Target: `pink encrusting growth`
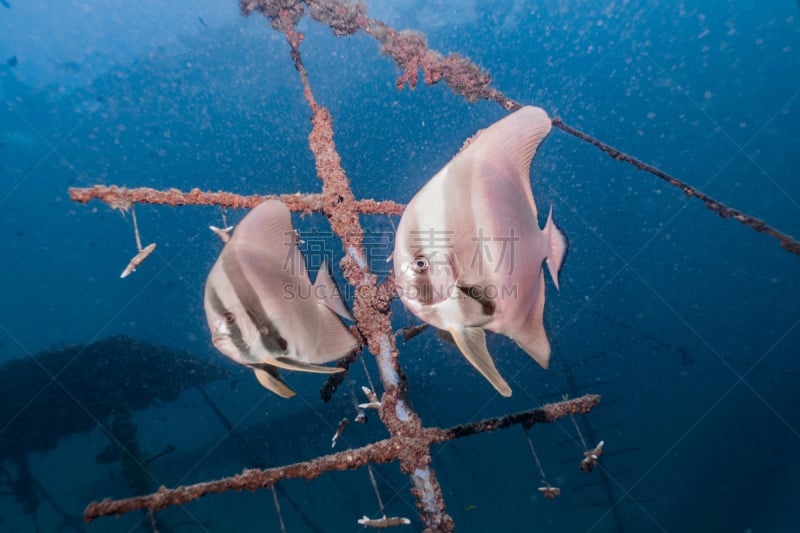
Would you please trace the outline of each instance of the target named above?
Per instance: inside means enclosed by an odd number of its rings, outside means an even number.
[[[96,185],[88,188],[69,188],[69,194],[72,201],[86,203],[94,199],[102,201],[112,207],[126,208],[134,204],[146,204],[167,205],[172,207],[190,205],[211,205],[232,208],[252,208],[268,200],[275,199],[281,201],[292,211],[304,213],[323,212],[323,196],[319,194],[306,194],[258,195],[244,196],[232,193],[203,191],[195,188],[188,192],[172,189],[161,191],[146,187],[132,188],[114,186]],[[354,208],[360,214],[370,214],[401,215],[405,205],[391,201],[378,201],[370,199],[354,200]]]

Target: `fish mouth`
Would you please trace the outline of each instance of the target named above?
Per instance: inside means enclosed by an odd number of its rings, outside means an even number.
[[[212,343],[218,350],[222,351],[222,349],[220,345],[224,342],[230,339],[230,335],[226,334],[219,334],[212,336],[212,340],[211,338]]]

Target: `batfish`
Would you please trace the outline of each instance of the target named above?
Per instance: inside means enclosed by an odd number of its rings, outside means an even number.
[[[537,207],[532,192],[529,175],[532,160],[539,145],[551,130],[551,120],[543,109],[524,107],[476,134],[448,164],[432,177],[408,204],[398,226],[393,256],[395,281],[401,301],[420,319],[438,329],[442,337],[453,342],[472,365],[504,396],[511,396],[511,388],[497,370],[487,349],[484,330],[500,333],[512,339],[542,367],[547,369],[551,350],[543,323],[545,297],[544,262],[558,289],[558,274],[566,255],[568,245],[566,237],[553,221],[551,207],[544,229],[539,228]]]
[[[279,369],[321,373],[335,373],[344,369],[321,365],[340,359],[359,348],[359,343],[336,315],[353,320],[324,262],[312,287],[291,221],[289,209],[280,201],[268,200],[254,208],[239,224],[208,275],[205,288],[204,307],[214,346],[222,353],[238,363],[253,368],[258,381],[266,388],[285,398],[296,395],[282,380]]]

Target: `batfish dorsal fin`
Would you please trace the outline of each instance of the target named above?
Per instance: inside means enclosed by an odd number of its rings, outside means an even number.
[[[340,316],[348,320],[353,321],[354,319],[342,298],[337,286],[327,269],[327,264],[324,259],[317,274],[314,286],[314,294],[329,308]]]
[[[285,384],[279,374],[276,368],[265,365],[261,368],[254,368],[255,375],[260,384],[274,393],[284,398],[291,398],[297,394]]]
[[[467,327],[461,328],[449,327],[447,330],[462,353],[467,359],[493,386],[503,397],[510,397],[512,392],[509,386],[499,373],[496,368],[486,346],[485,335],[483,328],[473,327]]]
[[[297,238],[292,224],[290,212],[286,205],[277,200],[267,200],[254,208],[236,227],[232,237],[226,246],[236,247],[240,246],[252,250],[265,257],[271,257],[280,259],[283,267],[288,269],[295,276],[308,276],[301,252],[297,247]]]
[[[492,169],[491,179],[511,177],[528,197],[535,218],[538,216],[530,185],[530,169],[533,158],[539,145],[549,133],[552,127],[552,121],[543,109],[531,106],[526,106],[504,118],[477,134],[457,157],[472,157],[472,164],[477,164],[479,169],[488,167]]]

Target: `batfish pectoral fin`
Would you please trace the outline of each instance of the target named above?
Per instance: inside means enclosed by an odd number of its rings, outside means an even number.
[[[489,297],[488,293],[484,287],[480,285],[469,285],[457,284],[458,288],[466,297],[480,305],[480,313],[490,318],[496,312],[496,303]]]
[[[315,373],[328,374],[338,373],[344,370],[342,367],[330,367],[304,362],[288,357],[277,357],[267,356],[263,362],[249,365],[254,368],[275,367],[287,370]]]
[[[328,271],[326,261],[323,261],[318,272],[314,285],[314,294],[330,309],[340,316],[353,322],[354,318],[343,300],[336,284]]]
[[[449,331],[440,329],[436,329],[437,333],[438,336],[443,340],[455,346],[457,346],[455,341],[453,337]]]
[[[279,374],[278,369],[264,364],[261,368],[254,368],[255,375],[260,384],[272,392],[284,398],[289,398],[293,397],[297,394],[286,385]]]
[[[568,239],[562,230],[554,223],[552,213],[552,207],[551,205],[543,232],[547,238],[547,246],[548,246],[546,263],[551,276],[557,289],[559,289],[559,274],[567,254],[568,248]]]
[[[483,329],[478,327],[466,327],[460,328],[450,327],[446,329],[462,353],[467,359],[493,386],[503,397],[510,397],[512,393],[511,389],[507,383],[499,373],[495,366],[486,346],[485,334]]]

